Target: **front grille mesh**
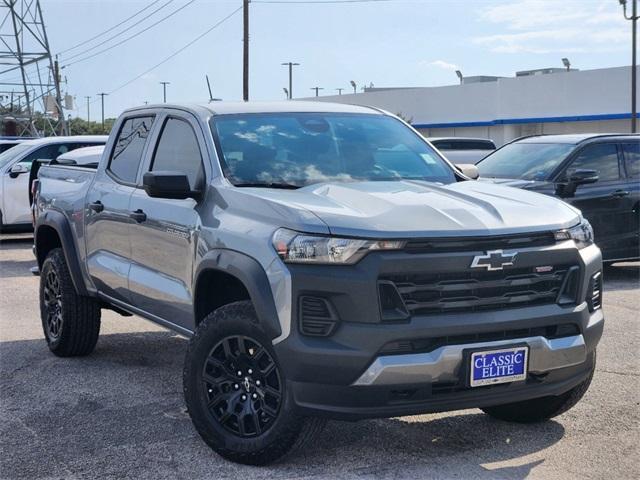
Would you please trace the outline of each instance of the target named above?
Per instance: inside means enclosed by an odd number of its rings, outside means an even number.
[[[565,276],[571,267],[570,265],[555,266],[550,272],[537,273],[533,268],[514,268],[497,271],[470,271],[453,273],[396,275],[379,279],[383,282],[392,282],[398,290],[406,308],[411,315],[420,315],[461,311],[473,311],[521,307],[555,303],[559,297]]]

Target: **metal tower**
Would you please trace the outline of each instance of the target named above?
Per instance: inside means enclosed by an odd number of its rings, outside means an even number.
[[[0,118],[2,131],[0,135],[26,135],[37,136],[66,134],[67,130],[60,87],[60,75],[57,61],[52,58],[39,0],[0,0]]]

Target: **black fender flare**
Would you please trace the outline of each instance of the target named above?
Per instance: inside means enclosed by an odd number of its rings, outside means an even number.
[[[199,263],[196,270],[194,291],[198,291],[198,283],[204,272],[214,270],[228,274],[238,279],[246,288],[254,307],[261,326],[268,337],[272,339],[278,337],[282,332],[270,284],[264,269],[255,259],[243,253],[234,250],[224,249],[215,249],[208,252]]]
[[[39,269],[41,269],[45,258],[38,252],[39,236],[42,232],[42,226],[47,226],[55,230],[60,241],[68,268],[76,291],[78,295],[87,296],[89,295],[84,279],[76,246],[68,219],[65,215],[58,211],[52,210],[47,210],[37,219],[36,226],[34,233],[34,247]]]

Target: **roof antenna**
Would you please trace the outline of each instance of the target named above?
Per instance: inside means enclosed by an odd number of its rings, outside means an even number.
[[[208,75],[205,75],[208,89],[209,97],[209,102],[213,102],[214,100],[212,93],[212,91]]]

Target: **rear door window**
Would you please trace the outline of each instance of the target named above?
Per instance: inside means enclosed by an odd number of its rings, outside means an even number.
[[[576,158],[567,169],[566,174],[567,178],[577,170],[595,170],[598,175],[598,182],[616,181],[621,177],[619,168],[617,146],[614,144],[597,144],[588,146],[579,152]]]
[[[627,174],[629,178],[640,179],[640,142],[635,143],[623,144],[622,146],[626,169]]]
[[[143,117],[136,117],[125,120],[120,129],[109,163],[108,170],[119,180],[125,183],[135,183],[144,148],[152,126],[154,118],[153,116],[145,116]]]

